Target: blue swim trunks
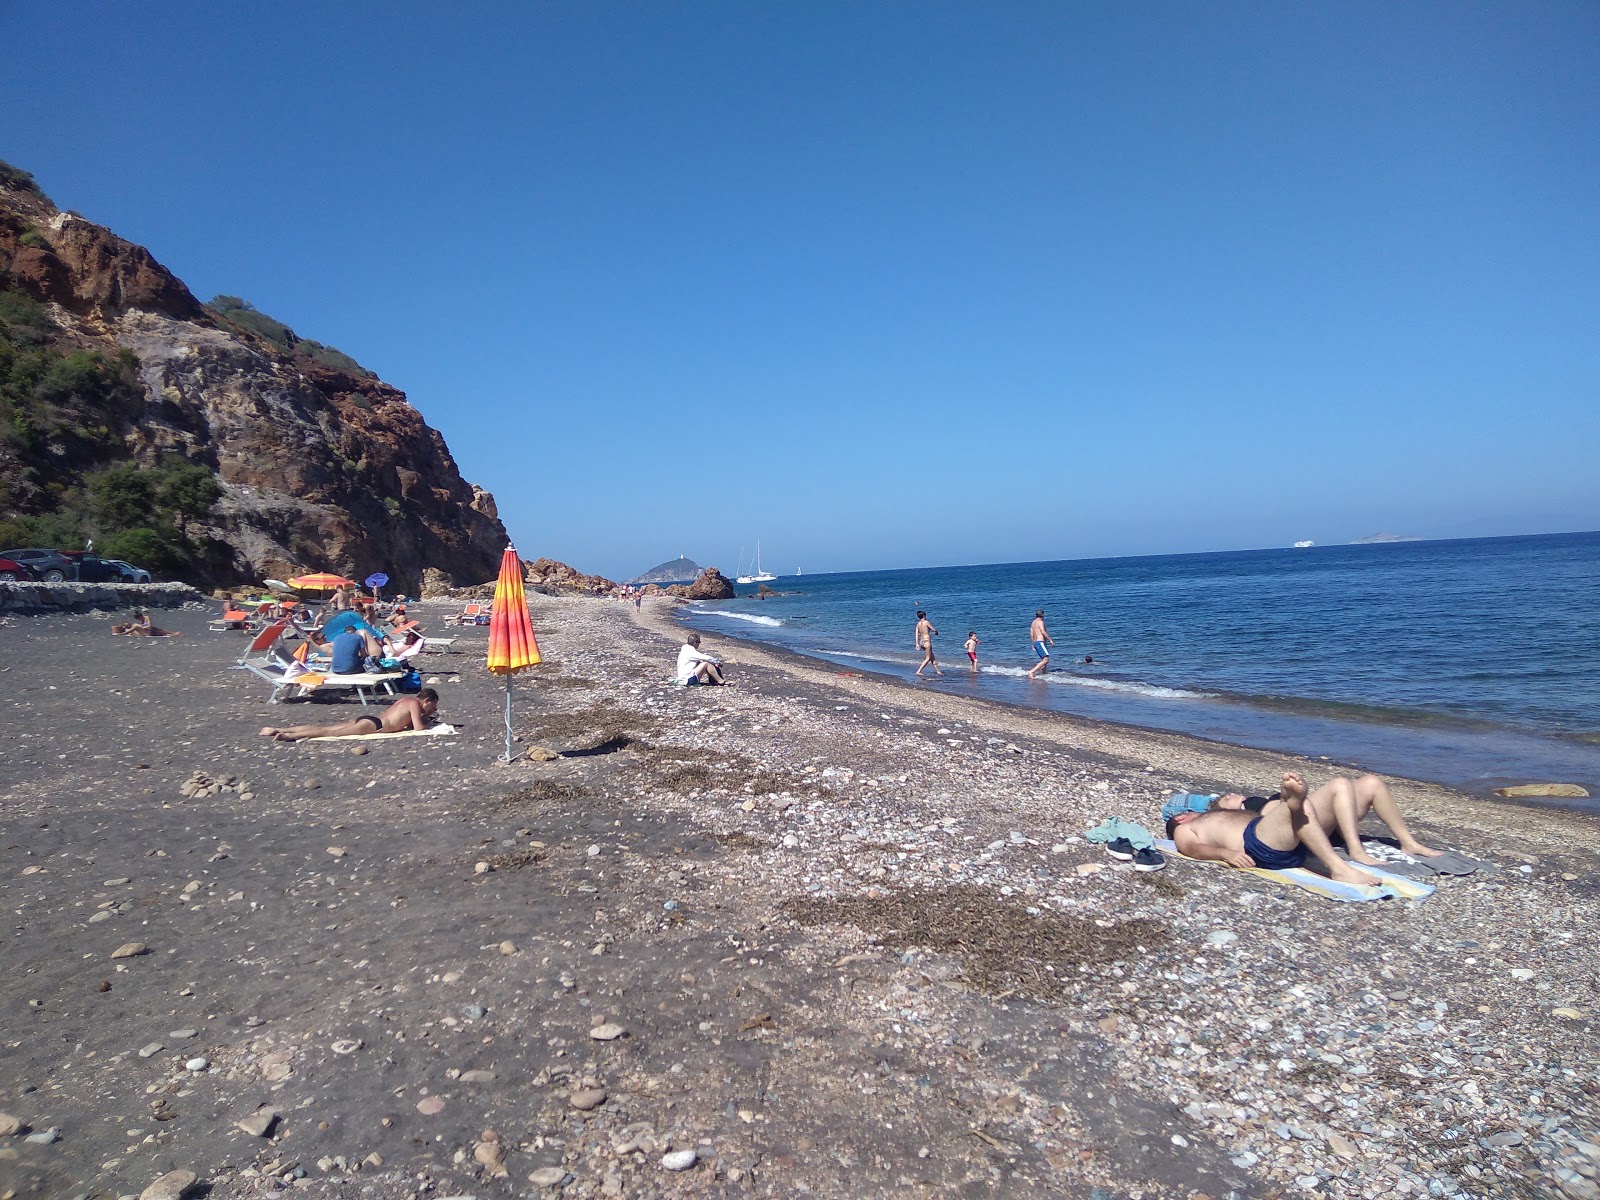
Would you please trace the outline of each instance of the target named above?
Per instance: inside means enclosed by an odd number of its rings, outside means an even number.
[[[1271,870],[1285,870],[1304,866],[1309,856],[1307,849],[1298,843],[1291,851],[1282,851],[1266,845],[1256,836],[1256,827],[1262,818],[1258,816],[1245,827],[1243,834],[1243,846],[1245,851],[1254,861],[1258,867]]]
[[[1045,641],[1034,641],[1033,646],[1037,656],[1041,660],[1047,660],[1050,656],[1049,650]]]

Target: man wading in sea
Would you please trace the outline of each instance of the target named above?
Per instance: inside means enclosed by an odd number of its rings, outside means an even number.
[[[920,677],[925,667],[932,665],[936,675],[943,675],[937,664],[933,648],[933,637],[938,631],[928,619],[925,611],[919,609],[917,613],[917,623],[915,631],[916,648],[925,652],[925,658],[914,673]]]
[[[1038,672],[1048,670],[1050,654],[1048,647],[1053,646],[1053,641],[1046,629],[1043,610],[1036,610],[1036,615],[1030,626],[1029,639],[1039,660],[1027,674],[1030,679],[1036,678]]]

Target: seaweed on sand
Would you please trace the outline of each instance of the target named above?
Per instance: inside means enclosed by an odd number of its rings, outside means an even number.
[[[989,890],[973,887],[957,887],[940,890],[908,889],[877,897],[855,896],[826,899],[795,898],[782,903],[781,912],[803,925],[848,924],[859,927],[889,948],[918,947],[964,957],[964,980],[986,994],[1054,1001],[1063,997],[1076,978],[1079,963],[1107,964],[1138,956],[1170,941],[1164,925],[1142,918],[1099,924],[1093,918],[1046,912],[1035,914]]]
[[[559,807],[594,795],[593,789],[576,783],[540,779],[517,791],[504,796],[496,802],[495,807],[498,811],[533,808],[540,809]]]
[[[658,723],[654,718],[609,704],[601,704],[575,710],[535,713],[526,719],[527,729],[535,739],[544,741],[575,739],[600,731],[607,735],[655,732]]]

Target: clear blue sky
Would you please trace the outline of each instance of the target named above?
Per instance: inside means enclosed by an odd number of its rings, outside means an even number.
[[[0,2],[0,156],[34,173],[55,201],[148,246],[203,299],[226,291],[355,357],[401,388],[446,437],[467,477],[493,490],[519,548],[620,577],[681,552],[726,569],[760,537],[767,567],[785,572],[1181,551],[1341,541],[1381,530],[1439,537],[1600,528],[1600,6],[1590,0],[1409,3],[953,3],[77,4]]]

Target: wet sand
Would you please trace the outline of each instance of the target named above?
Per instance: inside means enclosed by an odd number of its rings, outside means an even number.
[[[549,662],[519,680],[516,732],[559,758],[499,765],[501,687],[482,670],[483,629],[425,661],[461,737],[284,745],[256,736],[262,725],[349,718],[354,702],[267,705],[266,684],[228,668],[243,639],[205,633],[203,613],[169,614],[185,639],[114,639],[95,617],[7,618],[0,632],[8,743],[4,778],[5,1034],[0,1105],[23,1129],[0,1139],[0,1184],[26,1196],[135,1195],[167,1170],[192,1170],[211,1196],[933,1196],[1597,1195],[1596,884],[1593,818],[1471,799],[1425,784],[1396,787],[1420,834],[1494,860],[1498,870],[1443,882],[1427,902],[1341,905],[1208,864],[1139,875],[1081,839],[1085,828],[1113,814],[1150,824],[1170,790],[1269,789],[1286,765],[1323,779],[1331,766],[934,693],[714,636],[706,647],[740,661],[729,690],[668,687],[676,642],[668,608],[534,597],[535,624]],[[213,795],[183,796],[196,770],[237,785]],[[697,1161],[679,1173],[661,1160],[687,1149]]]

